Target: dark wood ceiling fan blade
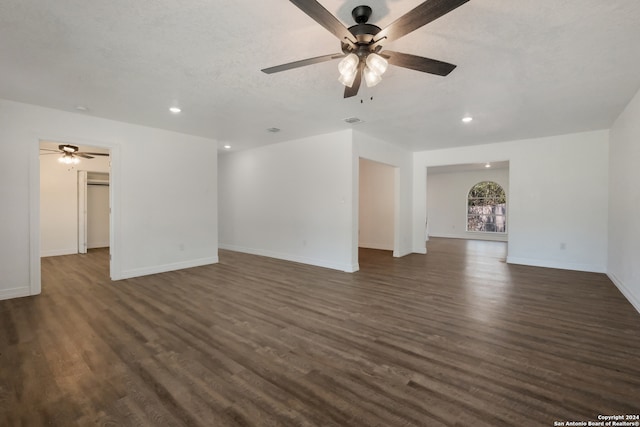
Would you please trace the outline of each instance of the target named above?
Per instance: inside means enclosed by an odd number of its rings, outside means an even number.
[[[392,51],[386,50],[380,53],[380,55],[386,58],[390,64],[401,67],[441,76],[446,76],[457,67],[456,65],[424,57]]]
[[[392,23],[380,31],[376,36],[376,45],[384,40],[386,42],[395,40],[435,20],[469,1],[470,0],[427,0]]]
[[[336,54],[331,54],[302,60],[267,68],[260,70],[263,72],[269,74],[275,73],[287,70],[301,67],[314,64],[331,60],[344,57],[344,54],[340,53],[334,53]]]
[[[353,97],[353,96],[357,95],[358,92],[360,87],[362,78],[363,66],[360,66],[357,72],[354,82],[351,87],[345,86],[344,97],[345,98]]]
[[[88,159],[93,159],[94,157],[87,154],[88,153],[83,153],[77,152],[72,155]]]
[[[350,31],[332,14],[319,3],[315,0],[289,0],[296,6],[319,24],[336,36],[340,41],[345,43],[352,47],[355,47],[353,41],[354,37]]]
[[[94,156],[107,156],[111,155],[109,153],[105,153],[89,152],[83,152],[79,153],[74,153],[77,154],[82,154]]]
[[[41,148],[38,150],[43,151],[47,151],[57,153],[61,153],[61,151],[59,150],[51,149]]]

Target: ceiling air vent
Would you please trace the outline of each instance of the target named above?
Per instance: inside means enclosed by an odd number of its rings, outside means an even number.
[[[351,124],[361,123],[363,121],[357,117],[350,117],[344,119],[345,122]]]

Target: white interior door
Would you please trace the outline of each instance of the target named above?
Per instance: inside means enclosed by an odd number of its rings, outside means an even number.
[[[78,253],[83,254],[87,254],[87,171],[78,171]]]

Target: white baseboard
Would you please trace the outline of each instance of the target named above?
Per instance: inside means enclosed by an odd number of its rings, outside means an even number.
[[[117,280],[161,273],[206,265],[218,263],[219,261],[218,256],[210,257],[174,263],[126,270],[122,271]]]
[[[508,242],[508,234],[477,233],[469,232],[471,233],[457,234],[450,234],[444,233],[432,234],[434,233],[429,234],[429,237],[440,238],[452,238],[456,239],[477,240],[495,241]]]
[[[92,249],[105,248],[110,246],[110,242],[108,241],[103,241],[105,242],[94,243],[90,245],[88,243],[87,248],[88,249]]]
[[[403,257],[412,253],[414,252],[411,250],[404,249],[404,250],[393,251],[393,257],[397,257],[398,258]]]
[[[357,246],[360,248],[369,249],[384,250],[393,252],[392,256],[397,258],[405,256],[410,254],[415,251],[405,249],[401,249],[397,251],[392,248],[394,247],[388,247],[387,245],[379,244],[368,244],[364,243]]]
[[[425,254],[427,254],[427,248],[425,247],[416,248],[414,247],[412,251],[412,253]]]
[[[357,247],[369,249],[383,250],[387,250],[392,251],[393,249],[393,245],[390,246],[385,244],[369,243],[359,243]]]
[[[43,250],[40,252],[40,256],[43,257],[60,256],[77,254],[78,252],[77,247],[73,247],[75,248],[61,249]]]
[[[507,263],[540,267],[589,272],[600,273],[605,273],[606,269],[604,265],[597,265],[577,263],[569,263],[552,260],[546,260],[523,258],[508,256],[507,259]]]
[[[359,270],[359,264],[340,264],[325,260],[300,256],[272,251],[219,243],[219,248],[232,251],[245,253],[272,258],[301,263],[336,270],[352,273]]]
[[[23,297],[30,296],[30,290],[28,286],[26,287],[14,288],[10,289],[0,290],[0,300],[4,300]]]
[[[634,295],[630,288],[623,283],[615,274],[611,273],[607,273],[607,275],[610,279],[620,291],[627,299],[640,314],[640,297]]]

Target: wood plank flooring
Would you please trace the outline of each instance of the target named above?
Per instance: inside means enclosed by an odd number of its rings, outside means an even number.
[[[108,253],[98,249],[87,254],[42,259],[43,294],[39,296],[0,302],[0,426],[453,426],[553,426],[555,421],[589,421],[603,415],[640,414],[640,316],[604,275],[505,264],[505,244],[496,242],[431,239],[427,256],[415,254],[398,259],[383,251],[360,250],[360,272],[351,274],[222,250],[219,264],[116,282],[108,280]]]

